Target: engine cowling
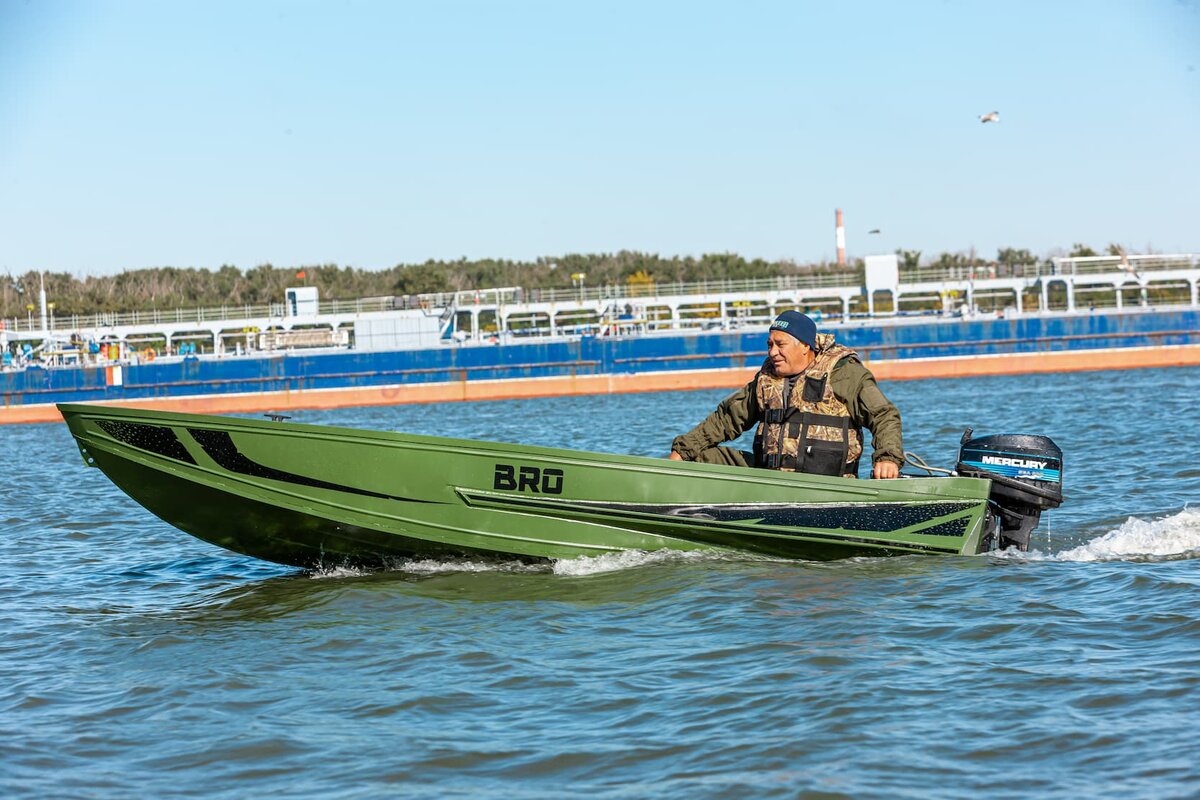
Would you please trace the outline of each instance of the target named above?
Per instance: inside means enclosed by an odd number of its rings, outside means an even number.
[[[956,472],[963,476],[989,479],[992,483],[990,497],[998,521],[997,544],[1000,549],[1015,546],[1024,551],[1028,549],[1030,534],[1037,525],[1043,511],[1059,507],[1062,502],[1062,450],[1047,436],[1023,434],[1001,434],[972,438],[972,428],[963,434]]]

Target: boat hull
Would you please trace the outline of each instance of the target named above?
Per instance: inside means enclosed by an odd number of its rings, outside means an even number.
[[[980,550],[993,522],[986,508],[990,481],[971,478],[919,478],[890,481],[855,480],[578,451],[227,417],[65,404],[59,407],[88,464],[100,468],[118,487],[161,519],[207,542],[265,560],[304,567],[352,564],[381,565],[413,557],[482,556],[527,559],[575,558],[628,550],[719,550],[775,557],[823,560],[846,557],[915,554],[973,554]]]

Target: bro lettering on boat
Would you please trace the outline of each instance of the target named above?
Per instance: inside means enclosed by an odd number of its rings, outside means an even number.
[[[550,468],[545,469],[529,466],[516,467],[508,464],[496,464],[493,488],[497,490],[513,490],[549,494],[561,494],[563,490],[563,470]]]

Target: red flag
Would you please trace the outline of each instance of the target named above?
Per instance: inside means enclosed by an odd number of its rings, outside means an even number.
[[[298,279],[302,279],[306,278],[306,272],[304,271],[300,271],[296,273],[296,278]]]

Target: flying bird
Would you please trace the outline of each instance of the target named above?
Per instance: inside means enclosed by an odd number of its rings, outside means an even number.
[[[869,236],[871,234],[880,234],[880,229],[872,229],[868,231]]]
[[[999,111],[992,111],[980,116],[980,122],[985,124],[991,122],[1000,122]]]
[[[1132,265],[1125,250],[1122,248],[1119,249],[1120,265],[1121,269],[1131,274],[1136,280],[1141,281],[1141,277],[1135,266]]]

